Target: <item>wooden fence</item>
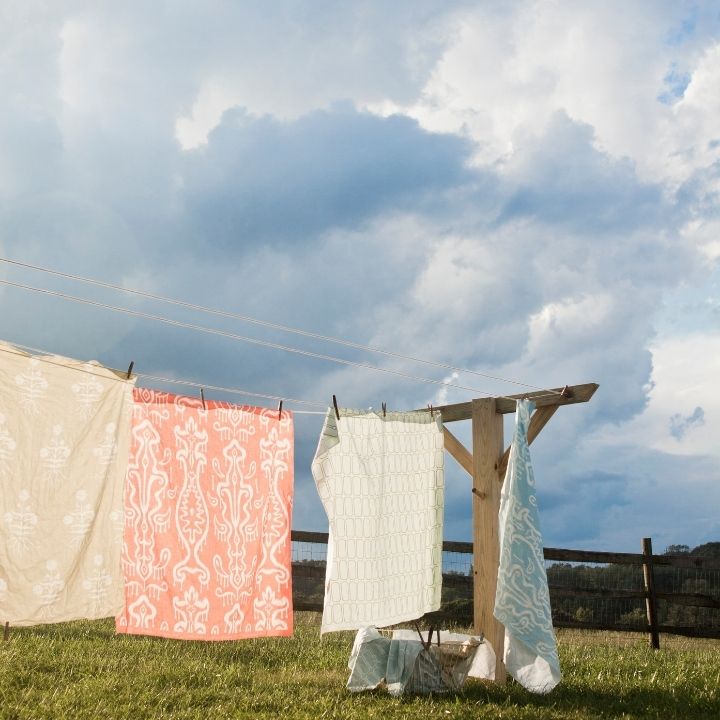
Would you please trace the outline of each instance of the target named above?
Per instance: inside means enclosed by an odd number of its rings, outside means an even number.
[[[618,553],[549,548],[544,549],[545,560],[553,563],[547,568],[554,626],[559,627],[643,632],[649,635],[651,647],[659,648],[659,633],[669,633],[693,637],[720,638],[720,604],[720,560],[689,555],[653,555],[651,539],[642,540],[642,553]],[[443,608],[432,616],[439,620],[472,623],[472,571],[468,562],[469,572],[447,572],[443,574]],[[294,606],[298,610],[322,611],[322,590],[325,573],[324,560],[310,558],[293,562],[293,577],[296,589]],[[590,611],[579,612],[583,602],[593,603],[599,601],[607,604],[626,602],[636,605],[629,619],[619,621],[617,616],[595,618]],[[702,585],[704,592],[690,592],[675,588],[678,572],[696,571],[714,579],[711,583],[694,581],[689,584]],[[707,614],[714,613],[712,623],[700,621],[689,612],[692,622],[682,622],[683,614],[668,610],[670,606],[707,609]],[[327,544],[328,533],[292,531],[293,543]],[[609,566],[619,566],[627,584],[634,587],[608,587],[607,578],[602,575]],[[444,541],[443,553],[458,553],[472,558],[473,546],[468,542]],[[577,577],[579,569],[590,578],[590,583],[577,582],[572,585],[557,580]],[[464,592],[466,600],[447,603],[447,598]],[[314,586],[314,594],[307,591],[308,583]],[[567,611],[568,606],[575,609],[575,616]]]

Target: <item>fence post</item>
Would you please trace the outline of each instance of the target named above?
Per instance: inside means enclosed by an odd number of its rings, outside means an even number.
[[[10,623],[7,621],[4,626],[4,629],[3,638],[5,641],[9,640]]]
[[[660,649],[657,613],[657,603],[654,580],[652,549],[652,543],[651,538],[643,538],[642,540],[644,587],[646,594],[646,608],[650,634],[650,644],[653,649]]]

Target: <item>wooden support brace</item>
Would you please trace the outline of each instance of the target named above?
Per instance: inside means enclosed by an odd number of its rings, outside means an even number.
[[[501,485],[498,481],[498,465],[503,446],[503,416],[497,412],[495,398],[472,400],[473,476],[473,576],[474,633],[484,633],[496,653],[497,660],[495,681],[502,684],[506,681],[506,672],[503,660],[504,636],[504,627],[493,615],[499,563],[499,514]]]
[[[536,409],[531,417],[528,429],[528,444],[531,444],[557,410],[559,406],[555,405],[553,406],[546,406]],[[510,452],[510,446],[508,446],[503,454],[498,467],[499,478],[502,483],[506,470]]]
[[[446,427],[443,428],[445,448],[456,461],[467,471],[469,475],[473,476],[473,461],[472,454],[465,447]]]

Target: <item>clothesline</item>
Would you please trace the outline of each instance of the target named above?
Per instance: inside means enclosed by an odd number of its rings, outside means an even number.
[[[321,334],[289,326],[262,320],[245,315],[209,307],[148,292],[129,288],[93,278],[62,272],[45,267],[1,257],[0,262],[53,275],[59,277],[121,292],[197,311],[237,320],[273,329],[382,355],[429,365],[448,370],[470,374],[538,390],[545,389],[540,387],[520,381],[442,362],[417,357]],[[558,394],[557,391],[549,390],[550,393]]]
[[[242,335],[222,330],[176,320],[120,306],[116,306],[47,289],[0,279],[0,284],[67,300],[140,318],[152,320],[173,326],[222,337],[229,339],[327,361],[393,375],[418,382],[465,390],[485,396],[492,395],[488,391],[481,389],[452,382],[419,376],[394,369],[346,359],[305,350]]]
[[[134,373],[136,377],[152,381],[191,387],[204,390],[210,390],[271,400],[322,407],[327,407],[327,403],[315,402],[275,395],[263,394],[236,388],[228,388],[219,386],[197,383],[192,381],[162,377],[143,373]],[[61,363],[53,362],[52,358],[57,356],[53,353],[41,349],[17,343],[12,343],[15,347],[35,353],[41,353],[35,358],[40,361],[55,365],[64,365]],[[102,374],[88,369],[86,364],[82,366],[72,368],[76,371],[98,376]],[[310,411],[294,410],[293,414],[325,415],[325,411]],[[0,352],[15,355],[23,355],[14,352],[9,348],[0,346]],[[118,376],[115,380],[122,381],[123,371],[112,369]]]
[[[293,414],[304,415],[325,415],[328,407],[328,402],[311,401],[274,394],[260,393],[239,388],[232,388],[205,383],[201,383],[185,379],[163,377],[139,372],[132,372],[138,378],[149,381],[194,388],[198,390],[210,390],[218,392],[300,405],[325,408],[325,410],[318,411],[302,410],[293,410]],[[13,342],[12,346],[34,353],[38,353],[37,359],[44,362],[52,363],[52,358],[58,354],[44,349]],[[74,367],[75,370],[93,375],[97,374],[88,369],[86,364],[82,367]],[[540,398],[560,394],[554,390],[547,390],[547,396],[540,395],[534,396],[535,401]],[[15,354],[10,349],[0,346],[0,352]],[[123,371],[116,369],[112,369],[118,376],[118,380],[122,379]],[[517,399],[509,396],[496,395],[495,397],[512,400]]]

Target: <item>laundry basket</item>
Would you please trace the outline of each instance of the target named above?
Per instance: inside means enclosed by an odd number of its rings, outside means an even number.
[[[432,631],[425,634],[409,630],[379,631],[373,627],[367,627],[358,631],[348,665],[351,673],[347,686],[353,692],[374,689],[383,685],[391,695],[400,695],[406,693],[424,694],[445,692],[461,688],[470,670],[476,653],[483,641],[482,637],[476,637],[451,633],[438,633],[432,643]]]
[[[409,680],[405,687],[405,693],[427,694],[435,692],[444,692],[461,689],[466,679],[478,648],[483,641],[481,637],[468,637],[461,639],[444,638],[438,630],[435,643],[432,642],[432,628],[426,637],[421,633],[418,641],[424,646],[418,655]]]

